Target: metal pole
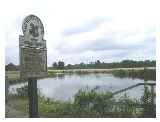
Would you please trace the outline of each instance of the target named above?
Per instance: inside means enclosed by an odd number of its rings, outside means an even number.
[[[153,106],[154,104],[154,96],[155,98],[154,91],[154,86],[152,84],[151,89],[151,93],[152,97],[151,95],[151,102]]]
[[[8,101],[8,85],[9,87],[8,82],[8,77],[6,75],[5,80],[5,102],[7,105]]]
[[[29,117],[32,118],[38,118],[38,101],[37,86],[37,78],[28,78],[28,90],[29,104]]]
[[[7,106],[8,104],[8,77],[6,75],[5,80],[5,106],[6,104],[5,109],[5,117],[8,117],[9,110]]]

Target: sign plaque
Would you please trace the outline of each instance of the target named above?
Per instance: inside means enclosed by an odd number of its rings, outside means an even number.
[[[44,29],[43,25],[41,21],[37,16],[33,15],[28,15],[24,20],[22,26],[23,34],[25,35],[20,35],[19,38],[20,56],[20,74],[21,80],[26,80],[31,77],[37,78],[46,76],[47,74],[47,53],[46,44],[46,40],[43,39],[44,33]]]

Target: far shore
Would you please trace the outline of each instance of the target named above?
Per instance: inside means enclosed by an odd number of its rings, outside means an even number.
[[[58,69],[49,69],[48,72],[49,77],[51,74],[51,76],[55,74],[68,73],[74,73],[78,72],[83,73],[108,73],[112,71],[121,70],[143,70],[144,68],[147,69],[156,69],[156,67],[134,67],[132,68],[119,68],[103,69],[60,69],[62,70]],[[12,79],[15,80],[19,78],[20,76],[20,71],[7,71],[6,70],[5,75],[8,79]]]
[[[61,73],[66,71],[70,72],[70,71],[74,72],[75,71],[89,71],[91,72],[94,71],[92,72],[97,71],[101,71],[99,72],[103,71],[101,72],[105,71],[109,71],[120,70],[143,70],[144,68],[149,69],[156,69],[156,67],[134,67],[132,68],[117,68],[103,69],[48,69],[48,72],[51,72],[49,71],[56,73]],[[7,76],[7,74],[19,74],[20,71],[16,70],[18,71],[5,71],[5,75]]]
[[[131,69],[136,70],[143,70],[144,68],[149,69],[156,69],[156,67],[135,67],[131,68],[117,68],[103,69],[61,69],[63,70],[56,69],[52,69],[47,71],[58,71],[56,72],[61,71],[59,72],[66,71],[107,71],[120,70],[133,70]]]

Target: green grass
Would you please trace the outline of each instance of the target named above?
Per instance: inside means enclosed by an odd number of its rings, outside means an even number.
[[[115,77],[125,78],[126,77],[134,79],[137,78],[142,79],[146,81],[151,80],[156,81],[156,69],[149,69],[143,68],[145,69],[137,70],[132,70],[134,69],[130,70],[125,70],[119,69],[121,70],[115,70],[111,72]]]
[[[20,72],[18,71],[6,71],[5,75],[6,77],[6,81],[7,81],[9,85],[19,83],[20,81]]]
[[[8,83],[10,85],[22,82],[20,79],[20,72],[18,71],[6,71],[5,76],[6,74],[6,80]],[[57,72],[59,71],[48,71],[48,75],[45,77],[55,77]]]
[[[8,97],[8,101],[7,105],[11,106],[10,107],[20,111],[27,112],[28,112],[28,101],[27,97],[16,96],[14,95],[9,95]]]
[[[52,99],[47,99],[43,97],[39,97],[39,111],[40,117],[145,117],[143,112],[147,112],[147,116],[152,117],[156,116],[155,115],[155,108],[150,109],[149,107],[148,109],[148,104],[145,104],[144,109],[136,111],[137,107],[136,109],[137,100],[134,100],[127,97],[122,98],[118,100],[118,102],[113,99],[111,99],[112,94],[110,92],[102,93],[97,93],[95,90],[91,89],[82,89],[77,92],[77,93],[74,98],[74,102],[72,103],[68,102],[56,101]],[[55,77],[57,73],[61,74],[62,73],[70,73],[70,74],[74,73],[80,75],[80,74],[97,73],[112,73],[114,76],[119,77],[126,77],[147,79],[151,80],[155,80],[156,70],[154,69],[145,69],[141,68],[143,69],[129,69],[131,70],[121,69],[110,70],[106,69],[102,70],[101,69],[91,70],[90,69],[84,70],[48,70],[48,76],[46,77]],[[28,113],[28,106],[27,91],[27,87],[22,88],[18,89],[18,95],[9,95],[8,97],[8,101],[7,105],[11,106],[10,107],[20,111]],[[6,75],[8,79],[9,84],[14,84],[20,82],[19,73],[18,71],[6,71]],[[146,90],[147,96],[148,98],[148,90]],[[138,104],[142,104],[139,101],[138,102]],[[146,94],[144,94],[144,95],[146,99]],[[142,103],[144,100],[143,98]]]
[[[148,109],[148,103],[141,111],[140,108],[137,112],[137,105],[140,105],[142,101],[132,99],[126,96],[119,98],[121,99],[116,100],[112,97],[112,93],[110,92],[104,92],[98,93],[95,89],[91,89],[87,87],[86,89],[81,89],[75,94],[73,102],[64,102],[42,97],[39,96],[38,102],[39,104],[39,113],[40,117],[125,117],[146,117],[146,116],[144,116],[144,111],[145,113],[147,109],[147,118],[148,117],[155,117],[155,108],[151,109]],[[18,90],[18,92],[23,92],[18,94],[18,96],[10,95],[8,105],[15,109],[19,111],[26,112],[28,111],[28,101],[26,95],[27,90]],[[147,91],[147,95],[148,93],[150,91]],[[20,88],[23,89],[27,89],[25,88]]]
[[[5,74],[8,80],[18,80],[20,78],[20,74],[19,71],[6,71],[6,74]]]

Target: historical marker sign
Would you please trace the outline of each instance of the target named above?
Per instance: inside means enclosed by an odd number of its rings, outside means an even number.
[[[41,21],[38,17],[33,15],[28,15],[24,20],[22,26],[23,34],[25,35],[20,35],[19,38],[20,59],[20,74],[21,80],[25,80],[28,81],[28,89],[29,107],[29,117],[38,117],[38,103],[37,84],[37,78],[46,76],[47,74],[47,55],[46,42],[43,38],[44,34],[44,29],[43,25]]]
[[[46,40],[43,39],[44,33],[44,29],[43,25],[41,21],[38,17],[33,15],[28,15],[24,20],[22,26],[23,34],[25,35],[20,35],[19,38],[20,56],[20,75],[21,79],[25,80],[28,78],[33,77],[37,78],[40,77],[44,77],[47,73],[47,53],[46,44]]]

